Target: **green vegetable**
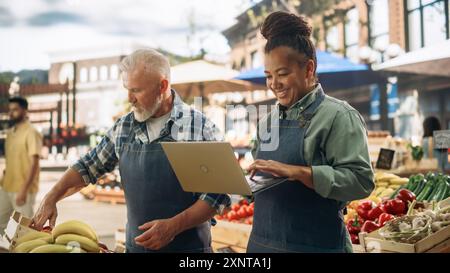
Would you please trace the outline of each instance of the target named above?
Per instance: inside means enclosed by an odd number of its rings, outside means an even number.
[[[429,181],[425,186],[423,190],[422,190],[417,198],[418,201],[422,201],[427,200],[428,197],[432,192],[434,188],[434,187],[433,183]]]
[[[437,200],[432,198],[434,198],[441,193],[442,187],[442,181],[438,181],[435,185],[432,192],[427,196],[425,200],[428,201],[435,200],[435,201]]]
[[[411,150],[411,154],[414,160],[419,161],[421,160],[424,154],[424,151],[422,147],[420,146],[413,146],[410,144],[408,144],[408,146]]]
[[[418,182],[418,185],[413,192],[418,196],[422,191],[426,185],[427,184],[427,180],[425,179],[423,179]]]
[[[417,188],[418,185],[420,180],[421,180],[421,177],[417,175],[412,175],[409,179],[409,181],[406,186],[406,189],[411,190],[409,191],[414,192],[414,189]]]
[[[445,183],[445,186],[442,192],[441,191],[441,195],[437,198],[439,198],[438,200],[440,201],[445,199],[449,197],[450,195],[450,185],[449,183]]]
[[[431,194],[428,196],[427,201],[440,201],[439,199],[442,194],[443,191],[446,191],[447,186],[445,181],[439,181],[437,185],[435,187]]]

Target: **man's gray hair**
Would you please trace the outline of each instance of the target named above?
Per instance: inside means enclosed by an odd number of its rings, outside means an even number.
[[[135,51],[131,54],[127,56],[121,61],[120,68],[121,72],[128,72],[133,70],[139,65],[144,65],[145,72],[157,72],[164,76],[170,83],[170,65],[168,59],[164,55],[153,49],[149,48],[143,48]]]

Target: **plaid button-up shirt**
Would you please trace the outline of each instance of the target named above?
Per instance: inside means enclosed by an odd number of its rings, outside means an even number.
[[[146,128],[146,123],[136,121],[132,112],[118,119],[114,125],[106,134],[98,145],[85,155],[80,158],[71,168],[77,171],[82,177],[86,184],[90,183],[95,184],[98,178],[105,173],[113,171],[119,161],[122,145],[127,141],[134,141],[135,143],[146,144],[150,143]],[[184,103],[176,92],[172,89],[173,101],[173,107],[169,118],[159,135],[152,143],[158,142],[169,134],[175,141],[217,141],[223,139],[221,134],[215,125],[200,112],[192,108],[188,105]],[[230,205],[230,199],[228,195],[224,194],[194,193],[196,198],[207,202],[220,213]]]

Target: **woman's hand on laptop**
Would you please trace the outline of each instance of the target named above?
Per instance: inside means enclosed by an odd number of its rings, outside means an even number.
[[[286,177],[290,178],[291,176],[292,169],[293,165],[290,165],[275,161],[271,160],[266,160],[256,159],[247,169],[247,170],[250,174],[251,179],[254,176],[257,171],[268,173],[275,177]]]
[[[313,189],[312,172],[311,167],[307,166],[291,165],[272,160],[266,160],[256,159],[247,169],[251,178],[254,176],[257,171],[268,173],[275,177],[285,177],[289,180],[295,180],[300,181],[306,186]]]

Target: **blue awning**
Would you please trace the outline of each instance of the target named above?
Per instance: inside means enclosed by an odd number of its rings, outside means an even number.
[[[318,65],[317,70],[318,77],[323,87],[327,90],[342,89],[365,85],[376,83],[383,81],[379,73],[372,71],[366,64],[356,64],[345,58],[343,58],[334,54],[318,50],[316,53]],[[261,84],[265,84],[266,79],[263,66],[243,72],[236,77],[236,79],[245,80]]]

